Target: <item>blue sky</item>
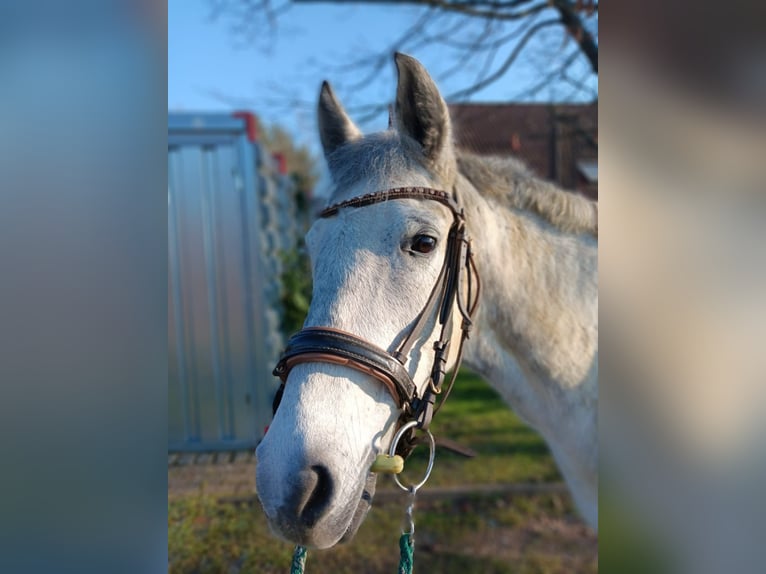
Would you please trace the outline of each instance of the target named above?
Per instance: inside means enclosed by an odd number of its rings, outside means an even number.
[[[314,106],[321,81],[326,78],[333,84],[343,103],[353,112],[356,106],[393,100],[395,82],[393,59],[373,80],[354,90],[346,89],[359,74],[332,69],[348,63],[361,54],[385,49],[423,13],[422,9],[404,6],[380,5],[297,4],[279,20],[274,38],[270,36],[266,27],[255,34],[256,40],[249,43],[231,31],[232,21],[223,19],[211,20],[209,0],[168,0],[168,110],[219,111],[250,108],[264,122],[281,124],[291,131],[296,139],[316,149]],[[574,48],[557,37],[562,32],[548,29],[548,45],[555,46],[540,54],[530,45],[530,58],[521,58],[503,78],[472,97],[471,101],[514,101],[528,87],[539,81],[539,67],[546,57],[558,57]],[[439,73],[454,63],[443,51],[427,46],[410,52],[430,70],[445,95],[470,85],[480,66],[478,62],[469,62],[449,79],[439,80]],[[554,84],[531,98],[540,101],[571,100],[572,87]],[[381,114],[361,124],[368,130],[385,128],[386,116]],[[586,71],[585,61],[579,61],[577,70]],[[596,80],[592,77],[589,84],[595,88]]]

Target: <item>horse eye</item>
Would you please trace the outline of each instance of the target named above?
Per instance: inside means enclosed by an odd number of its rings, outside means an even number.
[[[416,252],[425,254],[429,253],[435,249],[436,243],[436,238],[426,235],[421,234],[417,235],[413,238],[411,249]]]

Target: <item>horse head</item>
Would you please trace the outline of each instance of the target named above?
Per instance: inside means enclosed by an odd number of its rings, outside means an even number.
[[[444,368],[455,364],[461,321],[450,321],[447,334],[439,327],[438,308],[428,305],[443,270],[457,211],[443,202],[406,198],[365,204],[365,208],[342,207],[315,222],[305,240],[312,261],[313,295],[305,326],[342,331],[394,355],[417,326],[402,363],[420,398],[427,391],[434,362],[434,343],[446,337],[448,343]],[[404,407],[379,377],[337,362],[303,359],[286,374],[283,394],[272,424],[257,450],[256,490],[272,528],[281,538],[324,549],[353,536],[368,512],[376,478],[368,471],[377,454],[387,451]],[[453,202],[457,170],[448,109],[433,81],[419,62],[408,56],[396,54],[398,77],[394,120],[389,130],[365,137],[350,119],[327,83],[323,83],[319,99],[318,114],[320,137],[334,186],[329,203],[336,204],[374,192],[404,187],[446,191]]]

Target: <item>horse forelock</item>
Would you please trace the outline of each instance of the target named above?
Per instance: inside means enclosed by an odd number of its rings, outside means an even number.
[[[387,188],[406,185],[430,185],[431,181],[422,162],[422,154],[416,149],[416,145],[393,130],[371,134],[357,140],[349,142],[336,150],[326,158],[332,179],[333,187],[330,194],[329,202],[333,203],[349,198],[353,193],[381,191]]]
[[[370,134],[356,140],[350,141],[326,156],[332,182],[329,198],[330,203],[341,201],[355,194],[386,190],[394,187],[415,186],[430,187],[450,192],[455,178],[456,165],[436,164],[426,158],[422,147],[411,137],[392,128],[386,131]]]

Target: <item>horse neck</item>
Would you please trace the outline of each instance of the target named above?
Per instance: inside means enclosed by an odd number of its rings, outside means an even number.
[[[513,210],[481,195],[471,187],[461,195],[467,207],[466,216],[482,283],[482,295],[474,332],[466,350],[466,364],[490,380],[519,415],[542,431],[553,424],[550,417],[563,416],[573,402],[596,403],[597,307],[597,262],[595,238],[583,235],[564,234],[535,214]]]

